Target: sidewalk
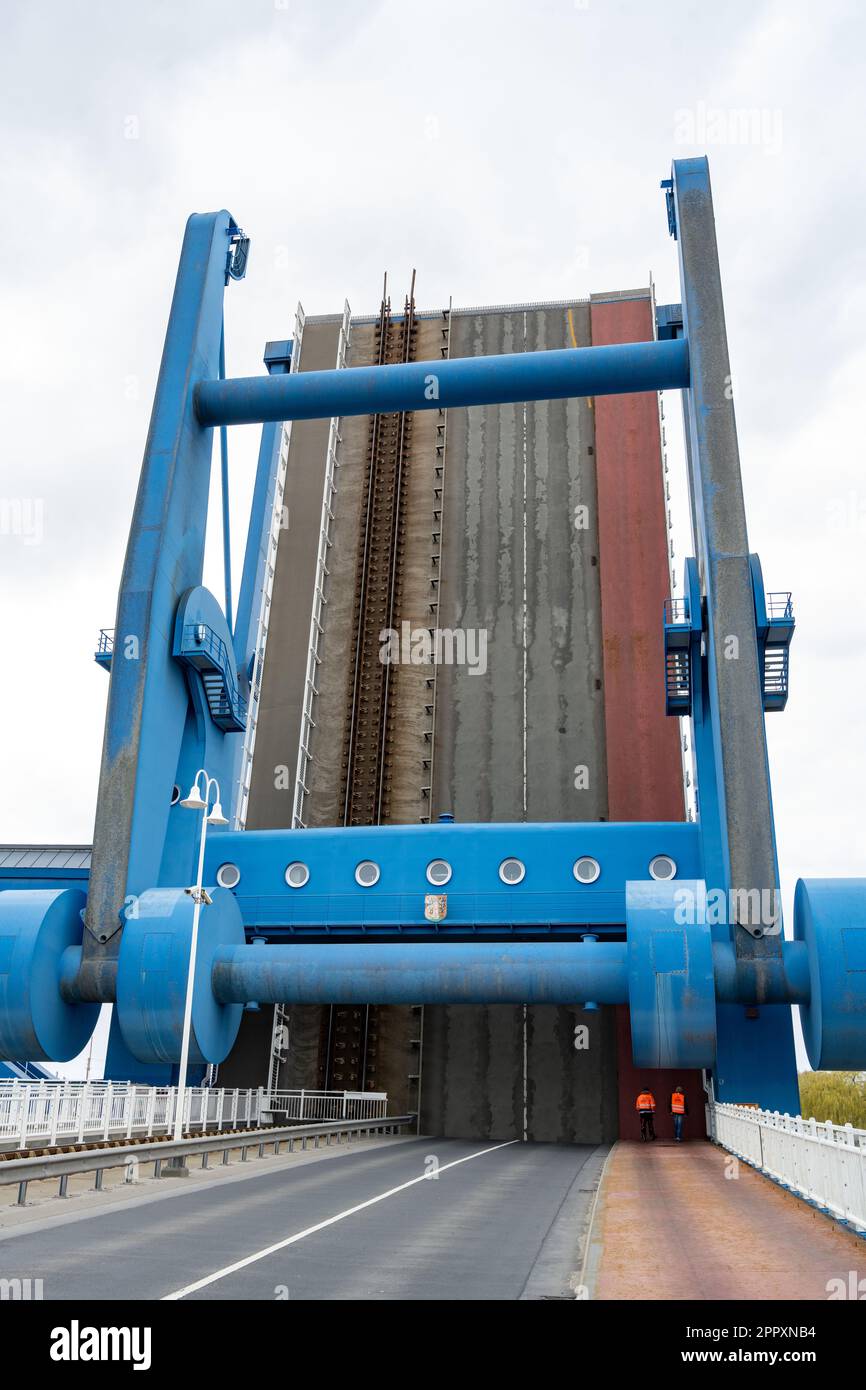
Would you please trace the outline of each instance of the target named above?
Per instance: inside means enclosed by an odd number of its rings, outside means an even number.
[[[828,1299],[828,1280],[841,1278],[848,1287],[850,1270],[866,1280],[866,1240],[853,1235],[716,1146],[702,1140],[678,1145],[668,1140],[651,1143],[619,1142],[610,1156],[596,1207],[585,1278],[593,1300]],[[734,1179],[724,1174],[739,1171]]]

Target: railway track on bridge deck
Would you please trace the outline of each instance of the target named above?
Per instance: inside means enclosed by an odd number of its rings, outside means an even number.
[[[405,497],[414,416],[403,414],[371,416],[359,541],[360,549],[355,598],[355,642],[350,683],[351,710],[342,763],[343,821],[348,826],[373,825],[389,821],[391,810],[391,770],[389,750],[393,743],[396,712],[392,698],[391,664],[381,661],[382,632],[393,628],[400,613],[406,541]],[[393,317],[386,283],[377,327],[374,362],[377,366],[414,361],[417,332],[413,272],[411,288],[401,318]]]
[[[404,612],[408,531],[412,520],[411,479],[414,415],[404,413],[371,417],[363,485],[354,595],[354,645],[348,683],[349,714],[342,759],[341,815],[345,826],[376,826],[403,819],[392,795],[398,771],[411,771],[398,766],[395,748],[408,692],[403,692],[398,670],[382,658],[382,632],[398,628]],[[420,1009],[394,1011],[371,1005],[332,1005],[327,1019],[327,1079],[363,1088],[377,1086],[378,1059],[397,1014],[407,1016],[403,1027],[420,1042]],[[393,315],[386,277],[368,364],[383,366],[416,360],[418,335],[413,273],[401,316]],[[418,780],[418,803],[424,796],[422,776]]]

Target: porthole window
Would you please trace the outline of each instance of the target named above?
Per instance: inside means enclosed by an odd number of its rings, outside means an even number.
[[[358,884],[363,887],[372,887],[379,881],[380,875],[380,868],[374,861],[363,861],[357,865],[355,872],[355,879]]]
[[[589,856],[582,856],[576,860],[573,866],[573,876],[580,884],[589,884],[594,882],[599,878],[601,870],[598,861]]]
[[[232,889],[236,887],[240,880],[241,875],[237,866],[233,863],[224,863],[219,867],[216,877],[218,885],[227,889]]]
[[[672,879],[676,876],[677,868],[675,861],[669,855],[656,855],[649,864],[649,873],[654,880],[663,881]]]
[[[503,860],[499,867],[499,876],[502,881],[509,885],[514,885],[522,881],[525,876],[526,869],[522,861],[516,858],[508,858]]]
[[[450,881],[452,874],[452,870],[451,865],[446,861],[441,859],[437,859],[430,862],[427,867],[426,874],[427,879],[430,884],[436,886],[443,886]]]
[[[288,865],[285,871],[285,880],[288,886],[295,888],[300,888],[306,885],[310,877],[310,873],[308,867],[302,862],[297,861]]]
[[[181,793],[181,788],[176,784],[172,787],[172,792],[170,800],[170,805],[175,805],[180,801]]]

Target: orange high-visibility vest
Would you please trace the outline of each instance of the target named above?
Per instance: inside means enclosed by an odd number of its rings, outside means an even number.
[[[653,1095],[648,1092],[642,1092],[637,1096],[636,1107],[636,1111],[649,1111],[654,1112],[656,1108],[656,1104]]]
[[[671,1095],[671,1109],[673,1114],[685,1114],[685,1095],[675,1092]]]

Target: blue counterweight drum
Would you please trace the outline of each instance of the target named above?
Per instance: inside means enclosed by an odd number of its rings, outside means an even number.
[[[83,891],[68,889],[8,889],[0,893],[0,1056],[25,1058],[31,1061],[68,1061],[86,1048],[101,1009],[99,1003],[69,1003],[61,996],[60,983],[67,951],[78,960],[83,933],[82,913],[86,900]]]
[[[194,903],[189,892],[179,888],[152,889],[142,895],[136,914],[126,922],[119,958],[116,989],[119,1024],[128,1049],[142,1062],[178,1062],[180,1054]],[[221,947],[244,943],[243,923],[236,899],[228,890],[215,887],[207,889],[213,903],[201,909],[197,947],[190,1052],[191,1062],[220,1063],[227,1056],[237,1036],[244,1006],[240,1004],[222,1004],[215,998],[211,981],[215,953]]]
[[[686,890],[697,900],[700,886],[696,881],[632,882],[627,885],[626,909],[627,916],[628,980],[633,1059],[638,1068],[711,1068],[716,1056],[716,999],[711,931],[707,923],[680,924],[676,910],[676,896]]]
[[[866,879],[816,879],[798,881],[795,897],[794,924],[795,939],[807,943],[811,1000],[799,1010],[810,1065],[817,1070],[862,1069],[866,1055]]]

